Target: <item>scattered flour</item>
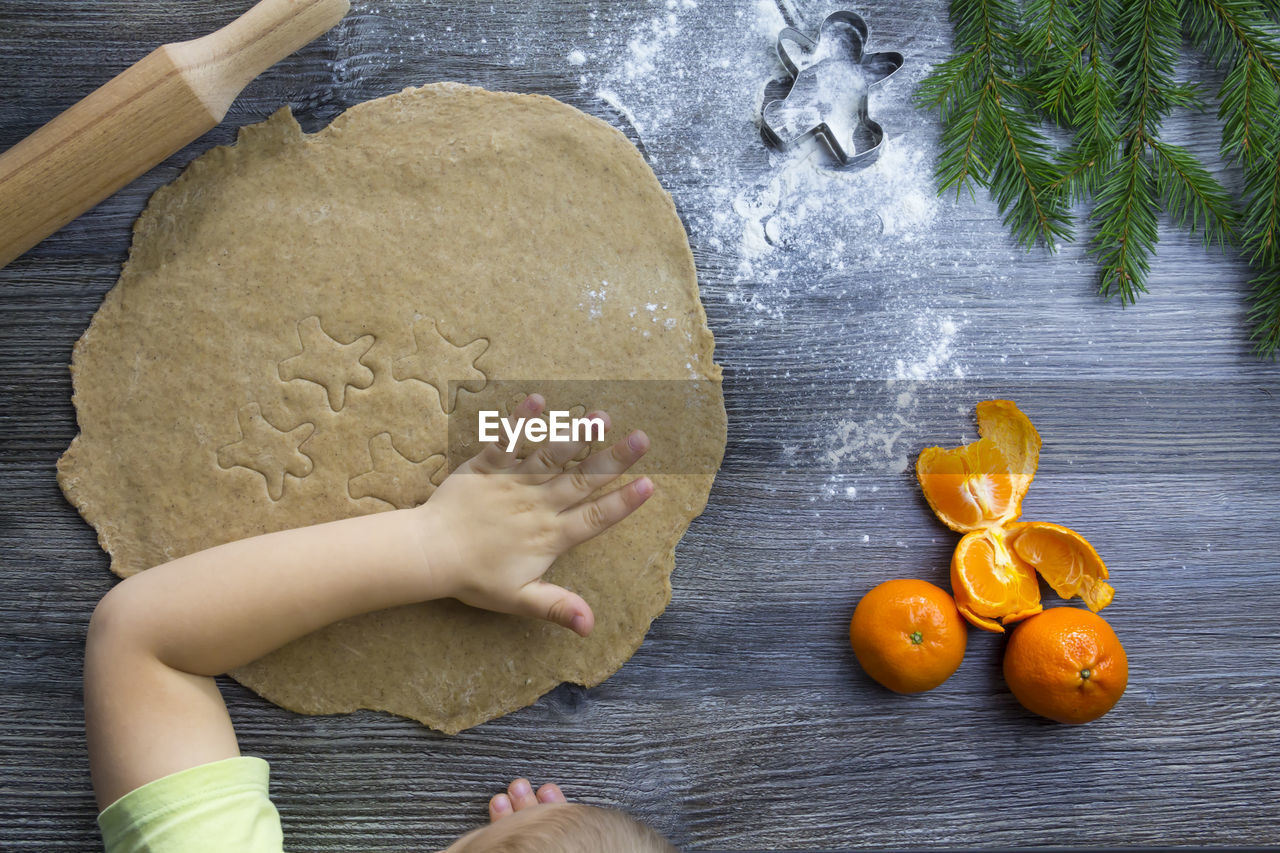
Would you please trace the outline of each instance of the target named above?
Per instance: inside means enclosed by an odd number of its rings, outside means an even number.
[[[783,70],[774,50],[777,35],[795,14],[789,5],[770,0],[733,0],[730,12],[672,0],[620,14],[623,25],[599,29],[581,85],[618,111],[640,136],[652,165],[675,198],[695,247],[712,253],[715,264],[730,271],[733,287],[720,297],[743,310],[755,326],[786,320],[790,304],[821,292],[833,275],[854,286],[881,277],[866,274],[869,269],[890,267],[913,279],[923,274],[918,246],[940,213],[931,171],[937,145],[929,134],[895,134],[895,122],[879,111],[893,102],[900,115],[914,113],[909,94],[926,69],[909,61],[890,83],[872,92],[872,114],[885,125],[888,136],[877,161],[867,168],[850,170],[830,169],[823,154],[812,146],[781,154],[767,147],[760,138],[760,110],[767,94],[779,96]],[[811,10],[799,26],[810,33],[828,10]],[[892,34],[879,42],[873,25],[871,48],[894,49]],[[669,142],[690,137],[672,129],[696,126],[700,133],[677,147]],[[882,376],[893,376],[897,355],[887,354]],[[737,25],[724,27],[726,16]]]
[[[845,226],[874,219],[876,236],[894,237],[903,242],[913,242],[937,217],[938,202],[932,179],[931,154],[905,136],[886,141],[874,165],[854,170],[837,170],[827,167],[823,153],[814,148],[802,149],[784,159],[764,187],[745,189],[734,198],[733,209],[741,218],[739,279],[749,279],[757,273],[752,261],[781,249],[813,259],[839,263],[847,252],[848,240],[833,238],[826,225]]]
[[[831,498],[843,492],[845,498],[856,499],[856,488],[844,484],[846,471],[899,474],[910,469],[910,454],[919,450],[922,437],[912,432],[916,412],[920,404],[919,391],[923,383],[948,376],[963,378],[964,368],[952,362],[953,345],[960,325],[950,317],[918,321],[914,340],[924,343],[919,351],[897,361],[896,378],[878,382],[857,382],[849,389],[851,416],[838,420],[819,448],[819,457],[830,473],[822,489],[822,497]]]
[[[587,57],[583,51],[575,49],[566,55],[566,61],[573,66],[580,66],[586,63]]]
[[[767,44],[772,44],[787,24],[775,0],[756,0],[754,10],[754,16],[751,23],[753,34],[761,39]]]
[[[670,10],[665,16],[651,21],[646,29],[628,42],[628,56],[624,62],[623,69],[626,79],[631,81],[652,75],[657,67],[655,61],[666,43],[679,34],[680,30],[678,13]]]
[[[599,287],[588,289],[585,294],[586,299],[578,304],[578,309],[587,313],[589,319],[599,319],[603,314],[603,308],[607,295],[608,280],[602,280]]]
[[[643,125],[640,119],[622,100],[618,94],[611,90],[603,87],[595,92],[596,96],[615,109],[627,119],[638,132],[642,131]]]
[[[939,321],[930,346],[923,356],[914,361],[898,360],[896,366],[896,379],[924,380],[938,378],[943,367],[949,363],[952,353],[952,344],[957,331],[957,325],[952,319],[946,318]],[[951,374],[960,379],[964,376],[963,369],[958,365],[952,365]],[[899,407],[904,403],[903,394],[899,394]]]

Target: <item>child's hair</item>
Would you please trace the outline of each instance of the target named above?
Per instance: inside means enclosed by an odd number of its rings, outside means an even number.
[[[458,853],[567,853],[678,853],[677,849],[653,828],[618,810],[570,803],[550,808],[516,836],[504,838],[495,842],[486,842],[482,835],[465,844]]]

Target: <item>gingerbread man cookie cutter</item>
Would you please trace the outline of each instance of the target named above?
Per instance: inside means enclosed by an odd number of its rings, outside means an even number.
[[[904,57],[898,52],[864,53],[869,31],[863,17],[848,11],[836,11],[827,16],[820,26],[816,40],[790,26],[778,33],[776,53],[792,79],[787,94],[766,104],[762,112],[761,132],[772,145],[785,150],[812,138],[825,148],[840,167],[864,166],[874,161],[884,140],[883,127],[868,116],[869,91],[885,81],[903,65]]]

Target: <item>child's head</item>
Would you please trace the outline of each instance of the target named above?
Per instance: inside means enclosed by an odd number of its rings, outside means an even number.
[[[447,849],[446,853],[612,853],[675,853],[676,849],[652,828],[619,811],[573,803],[551,803],[523,809],[462,837]]]

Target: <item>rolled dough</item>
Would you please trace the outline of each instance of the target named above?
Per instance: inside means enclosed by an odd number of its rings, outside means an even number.
[[[136,223],[128,263],[73,352],[72,373],[80,432],[58,464],[63,492],[95,528],[120,577],[223,541],[424,501],[473,439],[452,420],[537,389],[554,408],[605,407],[615,419],[614,436],[639,425],[653,437],[653,450],[630,476],[648,472],[658,484],[655,496],[631,519],[558,559],[548,578],[582,593],[597,612],[596,630],[588,640],[548,623],[474,610],[453,601],[428,602],[355,617],[321,630],[232,673],[236,679],[276,704],[307,714],[381,708],[451,734],[526,705],[562,681],[598,684],[630,658],[670,599],[675,544],[704,506],[724,449],[726,424],[720,382],[687,239],[674,207],[637,150],[611,126],[552,99],[438,83],[357,105],[316,135],[303,134],[287,108],[196,160],[175,182],[156,192]]]

